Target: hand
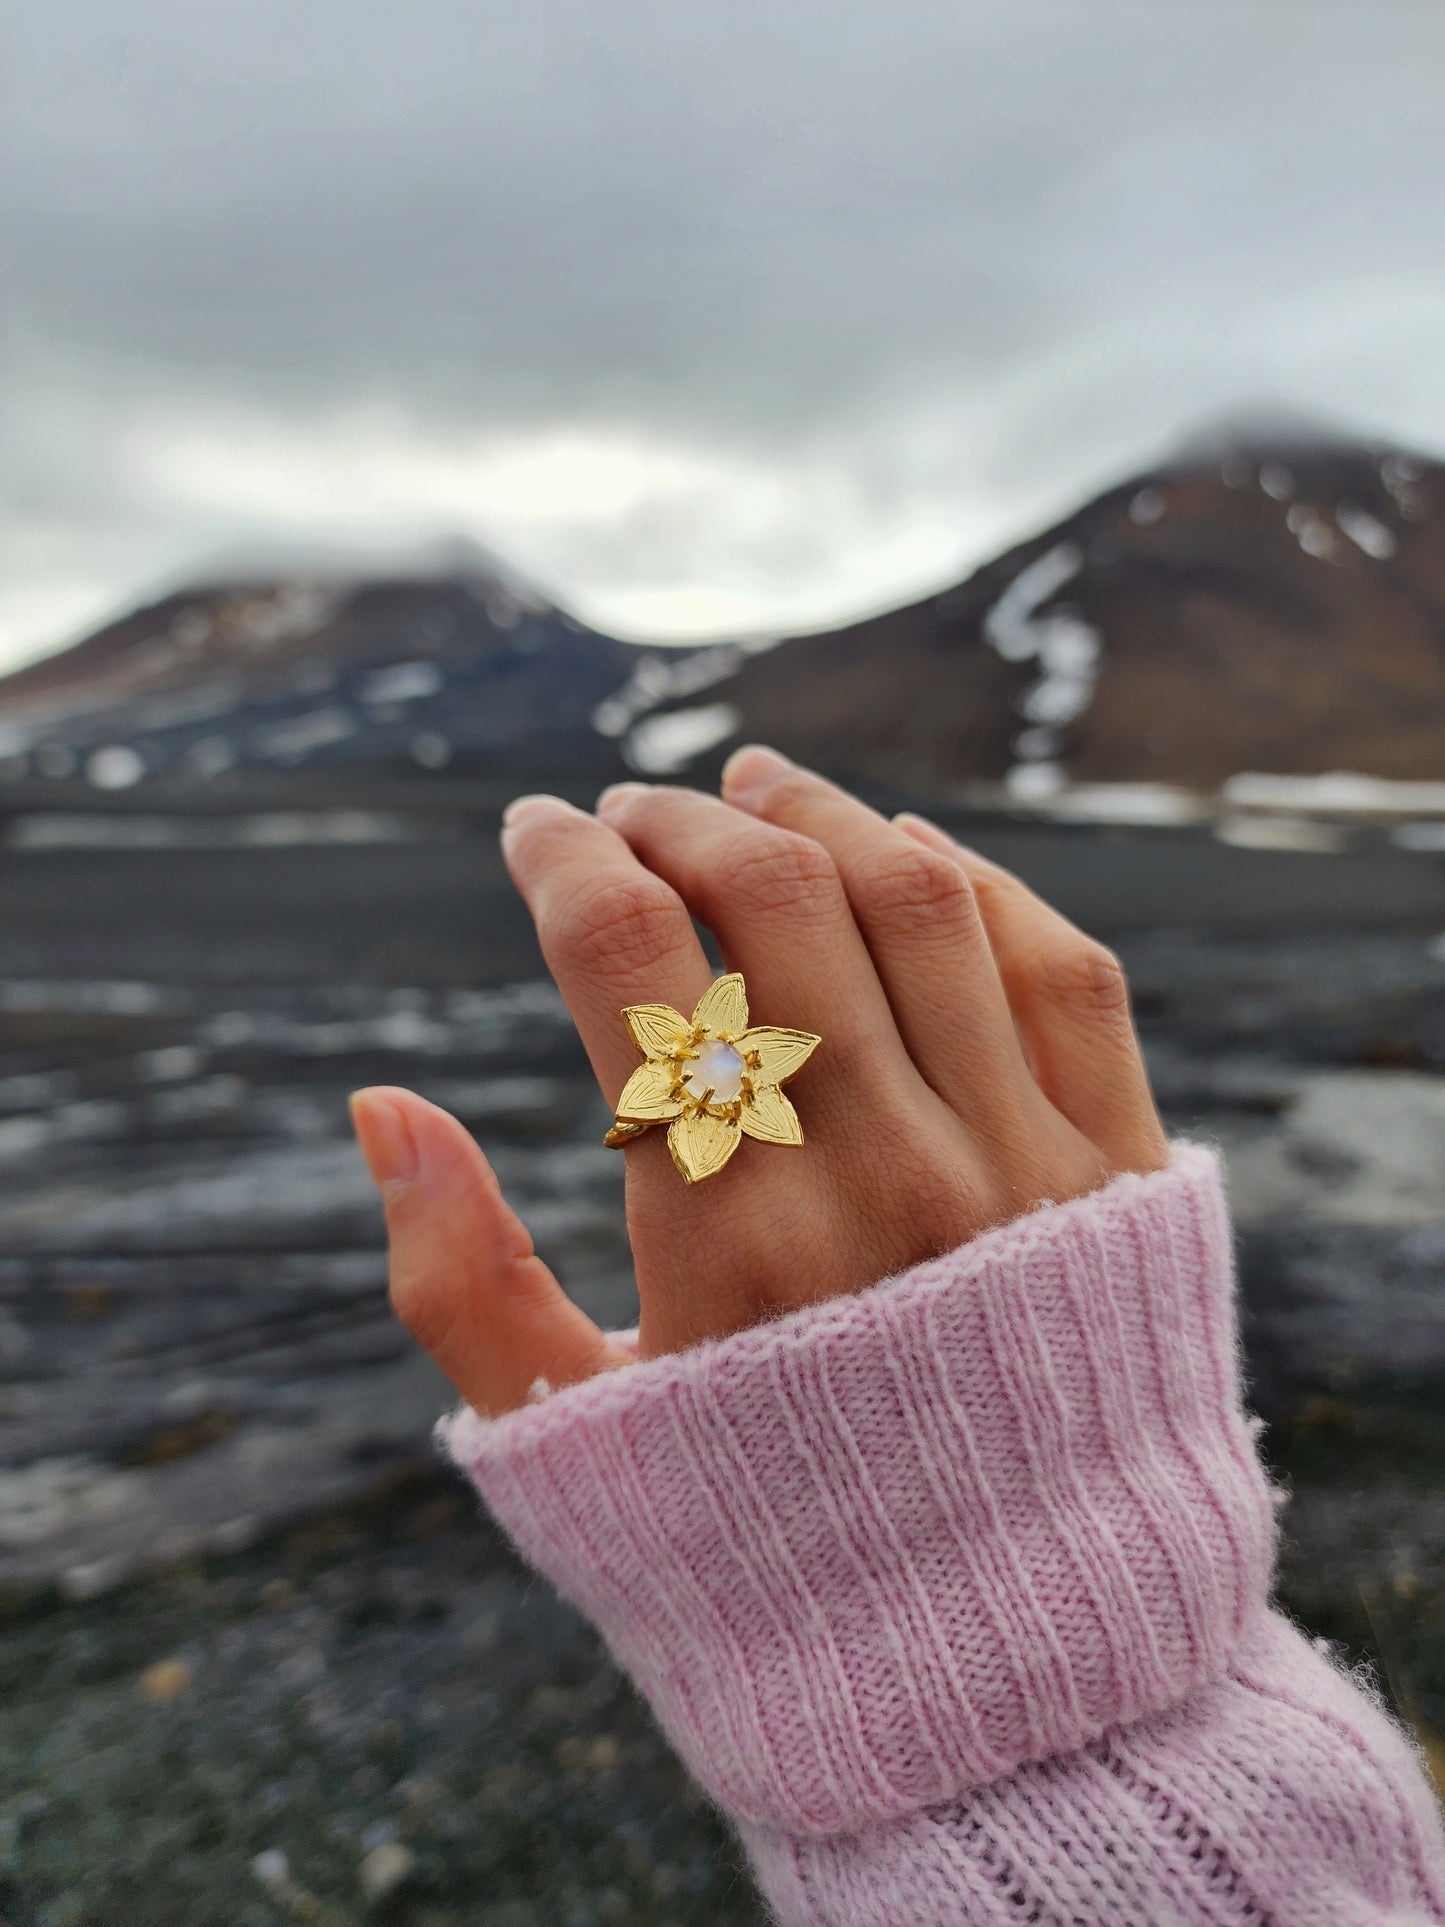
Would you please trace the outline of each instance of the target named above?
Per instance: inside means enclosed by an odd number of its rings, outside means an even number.
[[[728,968],[744,972],[753,1022],[812,1030],[824,1040],[790,1086],[807,1137],[801,1150],[746,1142],[721,1174],[688,1187],[671,1163],[662,1128],[649,1131],[625,1149],[627,1214],[640,1302],[640,1356],[669,1352],[874,1282],[1048,1201],[1083,1195],[1121,1171],[1157,1169],[1169,1155],[1132,1024],[1119,963],[1006,872],[914,815],[888,821],[835,786],[764,749],[748,748],[727,763],[721,800],[689,789],[626,783],[604,793],[593,816],[553,797],[521,797],[506,814],[502,850],[610,1106],[641,1059],[620,1012],[623,1005],[665,1001],[688,1013],[713,977],[691,918],[715,932]],[[464,1127],[414,1094],[389,1088],[360,1092],[352,1102],[359,1139],[387,1206],[394,1310],[476,1409],[494,1414],[522,1405],[539,1379],[552,1389],[633,1361],[561,1292]]]

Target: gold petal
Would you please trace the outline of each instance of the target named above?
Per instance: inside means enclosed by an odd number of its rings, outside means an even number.
[[[746,1029],[748,1020],[748,1007],[742,974],[734,972],[715,979],[698,1004],[693,1014],[693,1024],[735,1037]]]
[[[668,1135],[669,1149],[677,1168],[689,1183],[702,1180],[721,1170],[731,1157],[741,1139],[741,1131],[736,1120],[722,1118],[706,1111],[693,1110],[679,1117],[670,1125]]]
[[[675,1080],[674,1069],[670,1063],[649,1061],[638,1067],[629,1078],[618,1101],[616,1117],[623,1120],[663,1120],[677,1118],[683,1107],[683,1098],[671,1096]]]
[[[743,1132],[756,1139],[774,1144],[799,1145],[803,1144],[803,1130],[796,1111],[788,1098],[773,1085],[754,1087],[751,1103],[744,1103],[739,1123]]]
[[[677,1050],[690,1034],[690,1025],[681,1012],[664,1003],[628,1007],[622,1013],[638,1046],[648,1058],[665,1058]]]
[[[821,1040],[819,1036],[799,1030],[775,1027],[759,1027],[746,1032],[738,1042],[745,1055],[756,1054],[760,1061],[753,1073],[756,1082],[775,1085],[792,1076],[807,1060]]]

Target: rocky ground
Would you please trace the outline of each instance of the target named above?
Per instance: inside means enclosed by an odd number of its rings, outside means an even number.
[[[489,844],[452,825],[445,857],[423,836],[370,851],[370,882],[318,852],[208,859],[204,888],[173,851],[48,855],[20,837],[0,862],[0,1285],[0,1601],[7,1619],[0,1718],[0,1919],[40,1927],[231,1927],[231,1923],[757,1923],[738,1857],[589,1633],[524,1573],[426,1446],[444,1390],[387,1319],[377,1210],[345,1130],[346,1091],[376,1078],[415,1083],[477,1130],[564,1282],[601,1318],[625,1320],[631,1301],[617,1159],[597,1147],[602,1114],[568,1024],[496,882]],[[1226,851],[1180,838],[1080,839],[1069,852],[1021,832],[1004,853],[1096,901],[1129,963],[1168,1120],[1224,1146],[1241,1226],[1250,1368],[1273,1462],[1292,1487],[1284,1597],[1306,1622],[1374,1660],[1396,1704],[1427,1739],[1445,1725],[1445,925],[1438,858],[1382,887],[1340,859]],[[377,912],[410,890],[418,909],[410,938]]]

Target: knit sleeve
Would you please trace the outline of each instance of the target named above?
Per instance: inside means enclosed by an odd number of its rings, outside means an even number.
[[[1241,1404],[1229,1228],[1216,1159],[1200,1147],[1179,1146],[1166,1169],[1030,1215],[877,1286],[695,1349],[622,1368],[494,1421],[464,1409],[442,1426],[445,1444],[526,1556],[595,1622],[646,1695],[692,1773],[739,1826],[781,1921],[847,1927],[898,1921],[1202,1921],[1375,1920],[1379,1913],[1253,1913],[1189,1901],[1188,1856],[1238,1845],[1236,1821],[1282,1786],[1272,1737],[1288,1728],[1312,1757],[1400,1755],[1380,1773],[1414,1817],[1415,1846],[1384,1857],[1411,1866],[1418,1911],[1384,1918],[1429,1921],[1430,1804],[1392,1729],[1342,1681],[1347,1716],[1289,1712],[1289,1694],[1314,1707],[1323,1662],[1267,1612],[1274,1511]],[[1260,1749],[1238,1782],[1187,1762],[1244,1746],[1229,1720],[1232,1689],[1249,1695]],[[1149,1827],[1179,1844],[1172,1901],[1141,1870]],[[1070,1908],[1036,1870],[1058,1854],[1081,1888]],[[1288,1795],[1270,1809],[1282,1856],[1293,1851],[1284,1824],[1305,1796]],[[1138,1908],[1122,1900],[1124,1879],[1143,1881]]]

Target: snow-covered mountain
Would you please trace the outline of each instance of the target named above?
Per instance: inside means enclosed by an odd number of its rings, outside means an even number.
[[[427,575],[372,581],[323,576],[203,585],[132,612],[57,656],[0,682],[0,774],[31,789],[38,783],[114,793],[139,789],[242,788],[292,776],[384,769],[421,776],[483,759],[612,769],[618,752],[592,725],[594,709],[630,677],[633,651],[490,575]]]
[[[1339,771],[1398,782],[1445,781],[1445,468],[1423,456],[1290,430],[1216,437],[1109,491],[952,589],[849,627],[766,648],[645,649],[587,629],[495,568],[371,581],[322,574],[199,586],[128,614],[64,653],[0,681],[0,781],[32,795],[295,788],[340,794],[360,782],[486,774],[603,780],[625,769],[711,771],[730,743],[757,737],[850,780],[923,795],[996,794],[1040,805],[1076,784],[1162,785],[1210,792],[1245,770],[1288,779]]]
[[[1298,775],[1346,770],[1396,780],[1445,780],[1445,468],[1413,454],[1295,435],[1211,442],[1101,495],[1065,521],[986,566],[957,588],[826,636],[803,638],[745,665],[725,690],[741,733],[877,783],[948,790],[981,778],[1003,782],[1020,799],[1045,798],[1063,783],[1165,784],[1211,791],[1241,770]]]

